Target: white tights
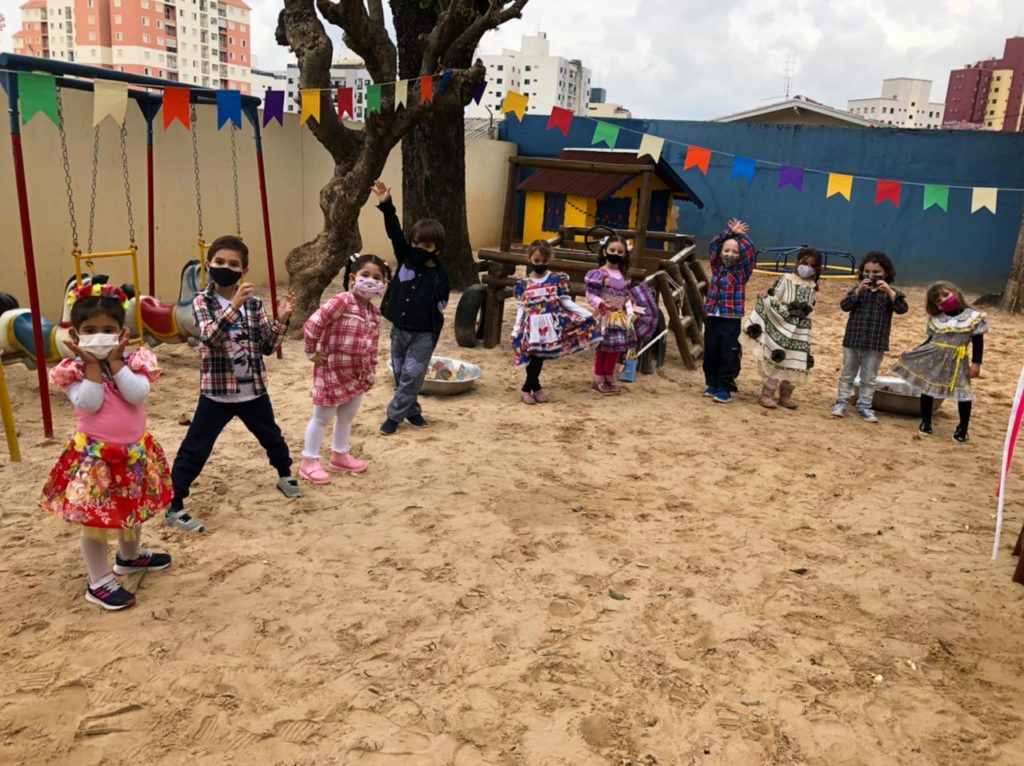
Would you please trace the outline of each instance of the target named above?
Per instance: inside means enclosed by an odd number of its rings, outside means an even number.
[[[113,576],[108,557],[108,546],[106,541],[89,536],[83,532],[80,543],[91,586],[98,586]],[[119,536],[119,554],[122,559],[130,561],[139,557],[141,549],[141,527],[139,524],[130,535],[130,539],[126,539],[126,532],[121,532]]]
[[[336,417],[333,433],[332,444],[332,452],[343,454],[350,452],[349,440],[351,433],[353,421],[362,401],[362,395],[353,399],[336,407],[314,406],[314,414],[306,429],[303,456],[308,459],[319,459],[321,446],[328,426],[332,418]]]

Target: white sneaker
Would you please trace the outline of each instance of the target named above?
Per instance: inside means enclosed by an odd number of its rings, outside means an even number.
[[[837,418],[842,418],[845,416],[846,408],[845,404],[835,404],[831,412],[832,417]]]
[[[863,409],[858,411],[859,415],[865,422],[870,423],[878,423],[878,419],[872,409]]]

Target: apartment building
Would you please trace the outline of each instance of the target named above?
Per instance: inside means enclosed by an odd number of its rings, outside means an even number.
[[[252,61],[250,19],[251,8],[242,0],[30,0],[21,6],[23,26],[13,35],[15,53],[74,62],[136,74],[163,78],[201,87],[236,89],[249,94]]]
[[[891,78],[883,81],[881,97],[849,100],[847,111],[860,117],[896,127],[907,128],[936,129],[942,127],[945,104],[931,101],[932,80],[909,78]]]
[[[1006,38],[1003,56],[977,62],[951,72],[947,91],[945,125],[949,127],[965,127],[1010,132],[1021,132],[1024,128],[1024,37]]]

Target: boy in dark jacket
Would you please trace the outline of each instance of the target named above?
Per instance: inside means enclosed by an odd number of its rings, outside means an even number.
[[[380,427],[382,435],[393,435],[403,421],[421,429],[428,426],[418,402],[418,396],[429,368],[430,361],[444,322],[443,312],[448,302],[450,290],[448,277],[439,259],[445,244],[445,230],[438,221],[431,219],[418,220],[411,228],[409,240],[405,237],[392,200],[390,189],[380,180],[373,185],[397,261],[396,276],[390,283],[381,305],[382,314],[393,324],[391,335],[391,361],[396,383],[396,392],[388,407],[387,418]]]

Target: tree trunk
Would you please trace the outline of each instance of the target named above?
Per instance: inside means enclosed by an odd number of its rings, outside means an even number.
[[[446,246],[443,260],[453,287],[460,291],[479,280],[468,232],[464,122],[462,108],[440,110],[433,119],[419,124],[406,135],[402,142],[403,176],[403,210],[406,227],[422,218],[435,218],[445,226]]]
[[[1019,313],[1024,309],[1024,215],[1022,215],[1021,227],[1016,245],[1011,272],[1005,287],[1000,307],[1008,312]]]

